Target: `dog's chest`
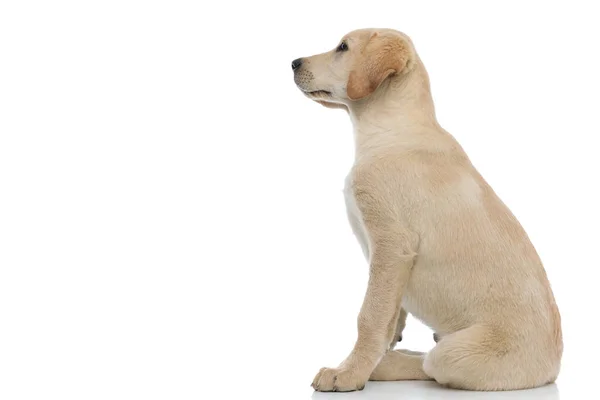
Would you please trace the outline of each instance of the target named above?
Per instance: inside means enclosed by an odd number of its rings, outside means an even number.
[[[360,216],[360,212],[357,205],[352,187],[352,173],[349,173],[346,178],[343,191],[346,204],[346,208],[348,213],[353,215]]]
[[[365,258],[369,261],[369,247],[367,231],[364,225],[362,215],[356,201],[352,186],[352,172],[346,177],[344,189],[344,194],[348,219],[352,229],[363,251]]]

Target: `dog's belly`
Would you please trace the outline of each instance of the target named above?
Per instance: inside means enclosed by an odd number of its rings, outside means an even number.
[[[402,305],[406,311],[441,335],[452,333],[464,329],[477,323],[508,324],[515,320],[514,313],[518,314],[520,318],[514,329],[525,330],[535,326],[538,332],[551,327],[548,323],[552,318],[547,288],[534,277],[516,274],[515,279],[501,279],[488,269],[468,270],[459,265],[428,262],[427,255],[421,255],[414,266],[409,281],[403,294]],[[528,283],[525,287],[515,286],[514,281]]]
[[[460,292],[461,286],[460,280],[446,269],[423,265],[418,262],[413,268],[411,276],[402,298],[402,306],[409,313],[439,334],[448,334],[465,328],[476,322],[477,311],[470,308],[465,299],[465,292]]]

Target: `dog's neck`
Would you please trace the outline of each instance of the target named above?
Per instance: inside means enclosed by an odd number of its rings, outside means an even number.
[[[409,73],[396,75],[386,79],[374,93],[365,99],[353,102],[348,107],[350,116],[354,127],[357,156],[366,152],[371,148],[381,145],[388,146],[395,143],[405,143],[408,147],[413,142],[422,142],[422,138],[418,137],[418,133],[424,130],[438,131],[440,127],[437,122],[427,73],[421,61],[417,61]]]

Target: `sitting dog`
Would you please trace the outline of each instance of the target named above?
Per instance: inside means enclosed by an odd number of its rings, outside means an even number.
[[[311,385],[318,391],[351,391],[363,388],[367,380],[434,380],[450,387],[472,390],[507,390],[537,387],[555,381],[559,372],[563,347],[559,312],[543,266],[527,235],[517,220],[473,166],[457,141],[439,125],[436,119],[427,73],[410,39],[400,32],[386,29],[364,29],[347,34],[333,51],[292,61],[295,83],[307,97],[327,107],[346,109],[353,124],[356,149],[355,162],[346,180],[345,197],[349,221],[369,263],[369,283],[358,319],[358,339],[348,357],[337,368],[321,368]],[[402,333],[408,312],[435,330],[437,344],[428,354],[392,349]]]

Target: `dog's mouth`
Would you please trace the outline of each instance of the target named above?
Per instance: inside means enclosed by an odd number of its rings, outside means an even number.
[[[317,98],[330,98],[331,96],[331,92],[323,90],[317,90],[315,91],[304,91],[304,94],[310,97]]]

